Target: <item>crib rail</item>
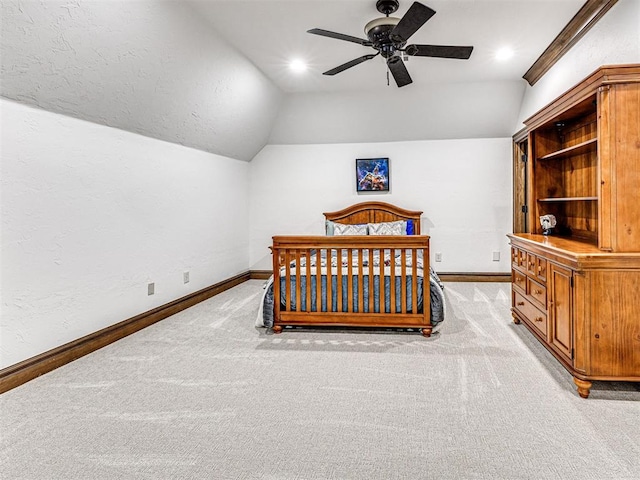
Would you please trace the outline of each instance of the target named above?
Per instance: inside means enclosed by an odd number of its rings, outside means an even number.
[[[430,334],[429,295],[429,237],[420,235],[402,236],[273,236],[274,298],[274,331],[280,331],[282,325],[318,325],[422,328],[425,335]],[[423,272],[423,312],[418,312],[418,252],[422,252]],[[284,288],[284,305],[279,301],[283,292],[280,288]],[[373,267],[376,254],[382,259]],[[396,254],[401,259],[400,266],[396,266]],[[333,255],[337,260],[336,265],[331,262]],[[384,262],[384,258],[391,258],[390,262]],[[322,264],[323,257],[327,260]],[[388,305],[385,299],[388,295]]]

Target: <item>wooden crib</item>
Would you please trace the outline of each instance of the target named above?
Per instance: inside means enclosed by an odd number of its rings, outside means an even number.
[[[284,301],[274,301],[274,332],[280,333],[285,325],[314,326],[349,326],[411,328],[420,329],[424,336],[430,336],[432,331],[429,306],[429,236],[411,234],[407,235],[301,236],[274,236],[272,248],[274,269],[274,299],[284,299]],[[413,223],[413,231],[419,233],[421,212],[407,210],[381,202],[363,202],[340,211],[323,214],[328,222],[351,225],[409,221]]]

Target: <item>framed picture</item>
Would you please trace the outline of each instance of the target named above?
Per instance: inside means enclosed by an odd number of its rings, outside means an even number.
[[[389,158],[372,158],[368,159],[356,159],[356,188],[357,192],[389,191],[390,180],[389,171]]]

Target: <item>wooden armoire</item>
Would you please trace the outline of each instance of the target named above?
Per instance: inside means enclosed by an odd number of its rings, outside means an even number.
[[[588,398],[593,381],[640,381],[640,64],[613,66],[604,66],[525,121],[528,138],[527,175],[528,233],[511,234],[512,268],[512,313],[515,322],[524,324],[573,376],[580,396]],[[548,214],[555,216],[558,225],[545,235],[540,223],[540,217]]]

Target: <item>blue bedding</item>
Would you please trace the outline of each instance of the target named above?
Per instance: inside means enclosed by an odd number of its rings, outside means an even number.
[[[369,292],[370,288],[369,275],[363,275],[363,303],[361,311],[359,304],[359,284],[357,275],[352,275],[353,307],[351,311],[369,313]],[[390,309],[390,294],[385,295],[384,312],[388,313],[392,311],[396,313],[401,313],[401,277],[395,277],[396,304],[394,309]],[[373,275],[373,313],[380,313],[380,275]],[[332,304],[329,311],[338,312],[338,276],[333,274],[331,278]],[[316,275],[311,276],[310,311],[317,312],[317,284]],[[341,296],[343,300],[341,311],[348,312],[348,275],[342,275]],[[327,275],[321,275],[321,296],[320,300],[322,313],[327,311]],[[290,277],[291,283],[291,299],[288,311],[298,311],[296,292],[297,279],[295,275]],[[413,301],[411,284],[412,280],[411,276],[406,277],[405,293],[407,297],[408,313],[411,313],[411,306]],[[306,310],[307,306],[306,289],[307,277],[301,274],[301,310]],[[417,276],[417,289],[418,311],[422,311],[422,276]],[[286,302],[285,284],[286,278],[281,276],[281,305],[285,306]],[[391,276],[384,276],[384,292],[390,292]]]
[[[435,327],[443,321],[445,312],[443,286],[435,271],[430,269],[429,281],[430,287],[430,307],[431,325]],[[261,314],[256,323],[269,328],[273,327],[273,307],[274,303],[273,280],[273,275],[266,285]],[[379,291],[380,275],[374,275],[374,313],[380,313],[380,304]],[[369,283],[368,275],[363,275],[363,311],[368,313],[369,309],[368,295]],[[384,275],[385,293],[384,312],[390,312],[390,275]],[[327,285],[327,275],[321,275],[321,311],[327,311],[326,289]],[[291,298],[290,311],[295,311],[297,307],[296,288],[296,276],[291,274]],[[423,277],[418,275],[417,280],[418,302],[418,313],[423,312]],[[332,296],[332,306],[331,311],[338,311],[336,292],[337,292],[337,275],[333,274],[331,278]],[[359,312],[358,298],[358,276],[353,274],[353,311]],[[311,311],[316,311],[316,276],[311,275]],[[347,276],[343,274],[342,285],[343,311],[347,312]],[[306,276],[301,275],[301,303],[303,310],[306,305]],[[396,275],[396,312],[400,312],[400,297],[401,277]],[[412,306],[411,288],[412,276],[406,275],[407,306]],[[281,306],[286,305],[284,275],[281,279]]]

